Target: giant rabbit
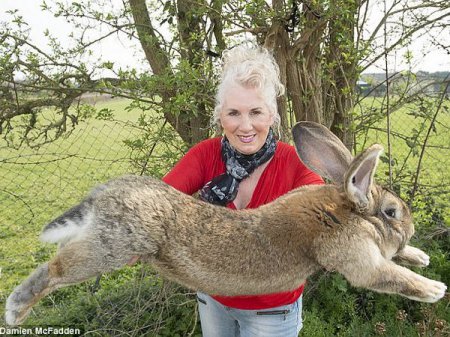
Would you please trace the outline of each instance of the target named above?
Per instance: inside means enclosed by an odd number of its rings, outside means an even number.
[[[47,242],[59,242],[60,246],[56,256],[36,269],[7,299],[5,319],[10,326],[22,323],[33,305],[41,298],[58,288],[83,281],[105,272],[120,268],[136,257],[151,264],[165,277],[191,289],[218,295],[246,295],[279,292],[295,289],[320,268],[340,272],[352,285],[381,292],[398,294],[417,301],[434,302],[445,296],[446,284],[426,278],[400,265],[393,261],[418,266],[428,266],[429,258],[424,252],[407,244],[414,231],[410,210],[405,203],[390,190],[374,184],[373,177],[382,149],[379,145],[371,146],[354,159],[338,138],[322,125],[303,121],[293,128],[293,137],[299,157],[311,169],[335,184],[305,186],[294,190],[272,202],[257,209],[237,211],[209,204],[182,193],[153,177],[127,176],[112,180],[96,188],[80,203],[47,225],[43,230],[42,239]]]

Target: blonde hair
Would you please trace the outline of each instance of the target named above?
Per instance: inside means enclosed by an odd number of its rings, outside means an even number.
[[[227,50],[223,53],[223,67],[221,79],[216,95],[216,103],[212,118],[212,124],[221,130],[220,118],[220,114],[224,100],[226,91],[231,85],[238,84],[247,87],[258,89],[269,110],[274,116],[274,129],[278,131],[280,123],[280,117],[277,107],[277,97],[284,94],[284,87],[279,78],[279,68],[271,53],[266,49],[262,47],[240,45],[231,49]]]

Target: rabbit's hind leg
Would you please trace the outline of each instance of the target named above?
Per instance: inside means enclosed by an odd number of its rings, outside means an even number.
[[[6,303],[5,320],[7,324],[12,326],[20,324],[24,321],[32,307],[36,303],[42,298],[58,288],[82,282],[100,274],[124,266],[132,257],[122,253],[117,255],[98,246],[98,243],[86,241],[79,241],[66,244],[52,260],[40,266],[21,284],[15,288],[13,292],[8,298]]]
[[[7,325],[14,326],[22,323],[35,303],[41,298],[48,294],[53,290],[49,286],[49,270],[48,263],[39,266],[25,281],[15,288],[6,301],[5,316],[5,321]]]

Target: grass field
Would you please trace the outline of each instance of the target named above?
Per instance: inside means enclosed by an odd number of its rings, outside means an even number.
[[[12,151],[0,144],[0,297],[0,327],[3,321],[4,301],[14,286],[39,264],[48,260],[55,250],[54,246],[41,243],[39,237],[42,226],[81,199],[92,187],[113,177],[137,171],[131,164],[129,148],[124,144],[124,140],[139,135],[139,129],[130,126],[127,122],[136,122],[140,116],[138,111],[126,112],[127,100],[113,100],[97,103],[98,108],[107,107],[114,111],[116,121],[91,120],[87,123],[82,124],[69,136],[35,150],[27,149]],[[442,196],[441,204],[448,209],[450,176],[448,168],[450,164],[450,139],[449,134],[450,114],[440,114],[438,118],[437,131],[430,138],[419,181],[425,185],[442,185],[447,194]],[[401,137],[393,137],[392,154],[395,160],[394,170],[401,183],[408,184],[418,162],[418,153],[412,154],[411,149]],[[418,119],[403,113],[400,120],[396,115],[391,119],[394,132],[410,135],[421,126]],[[364,140],[366,145],[376,142],[381,143],[387,148],[385,134],[372,129]],[[112,279],[111,284],[130,281],[137,272],[134,268],[122,275]],[[383,179],[388,167],[383,163],[377,174]],[[37,312],[45,315],[45,311],[38,305]],[[70,296],[70,292],[61,292],[59,296]],[[384,124],[375,126],[384,130]]]
[[[422,164],[422,173],[420,178],[424,185],[437,185],[441,182],[450,182],[450,174],[448,167],[450,164],[450,103],[447,103],[440,111],[434,123],[434,127],[426,139],[426,135],[431,123],[429,118],[424,124],[424,119],[414,114],[415,108],[412,106],[405,106],[400,110],[394,112],[391,116],[391,154],[394,161],[394,167],[398,172],[406,161],[406,164],[403,169],[410,172],[415,171],[419,161],[421,148],[426,140],[426,148]],[[385,148],[385,152],[388,153],[388,140],[385,131],[387,127],[386,119],[381,120],[383,121],[374,124],[367,134],[361,134],[358,139],[358,152],[372,143],[381,143]],[[382,165],[379,174],[387,171],[385,166]],[[364,104],[369,106],[369,100]]]
[[[78,201],[95,185],[116,176],[133,172],[129,158],[129,149],[122,142],[137,132],[134,128],[127,126],[126,121],[137,121],[138,113],[131,113],[124,111],[128,101],[112,101],[98,103],[100,107],[104,105],[114,110],[118,121],[113,122],[107,121],[92,120],[87,124],[82,122],[77,129],[67,137],[62,138],[53,143],[47,144],[36,150],[25,148],[15,151],[0,146],[0,237],[2,242],[0,246],[1,278],[0,297],[4,299],[6,292],[16,283],[18,278],[23,278],[31,269],[46,258],[53,247],[41,244],[38,239],[42,226]]]
[[[437,115],[430,132],[431,118],[434,112],[430,111],[430,116],[424,122],[424,118],[417,116],[416,107],[408,104],[392,114],[390,119],[391,139],[391,168],[393,179],[392,183],[396,190],[401,192],[402,196],[408,198],[416,180],[417,172],[419,173],[417,182],[420,188],[416,193],[415,198],[420,197],[422,193],[440,195],[435,201],[441,207],[447,222],[447,227],[450,223],[450,170],[450,104],[448,100]],[[357,146],[358,152],[369,145],[375,143],[383,144],[385,151],[377,172],[378,180],[388,183],[389,179],[388,156],[389,150],[386,132],[387,127],[386,118],[380,122],[376,123],[365,133],[359,135]],[[380,102],[368,100],[364,102],[363,109],[374,105],[379,108]],[[422,147],[426,148],[422,154]]]

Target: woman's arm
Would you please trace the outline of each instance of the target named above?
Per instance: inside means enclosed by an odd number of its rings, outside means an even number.
[[[199,143],[190,149],[179,161],[162,179],[165,182],[180,191],[187,194],[192,195],[202,188],[207,181],[209,172],[214,164],[214,160],[219,156],[220,157],[220,144],[220,140],[216,139],[209,139]]]

